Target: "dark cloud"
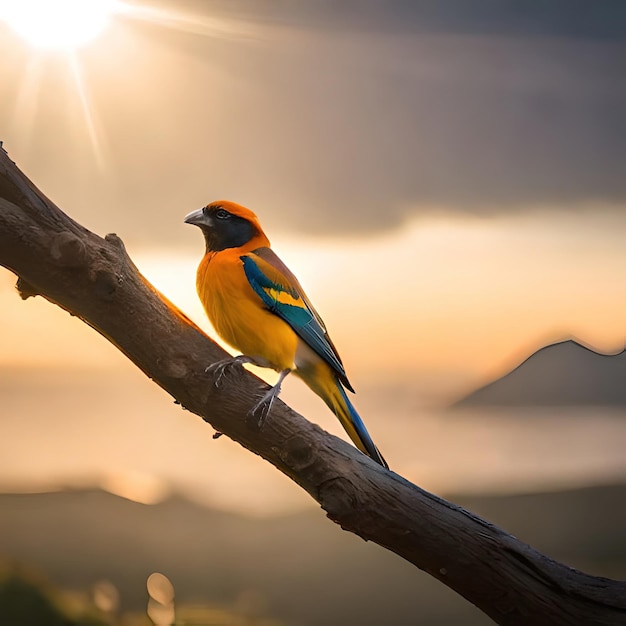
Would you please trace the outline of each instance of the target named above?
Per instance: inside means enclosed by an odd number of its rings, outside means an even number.
[[[626,36],[626,5],[620,0],[549,0],[432,0],[320,0],[273,0],[262,2],[255,0],[183,0],[177,4],[198,13],[218,13],[266,22],[289,24],[313,28],[403,33],[471,34],[476,35],[562,37],[623,40]]]
[[[276,227],[313,231],[363,232],[394,227],[413,215],[438,208],[480,214],[493,214],[547,205],[572,211],[596,202],[623,204],[626,197],[626,12],[624,2],[564,0],[518,2],[501,0],[373,1],[346,2],[281,0],[261,3],[229,0],[225,2],[187,2],[183,5],[192,15],[243,20],[241,34],[212,36],[133,25],[124,31],[135,46],[109,55],[119,61],[92,60],[86,86],[108,148],[109,171],[95,176],[83,162],[69,186],[59,157],[47,159],[45,173],[68,201],[84,208],[87,197],[95,228],[135,232],[165,238],[173,237],[172,221],[204,202],[224,196],[251,206]],[[38,139],[38,157],[44,160],[65,130],[58,120],[60,94],[50,93],[39,111],[42,132]]]

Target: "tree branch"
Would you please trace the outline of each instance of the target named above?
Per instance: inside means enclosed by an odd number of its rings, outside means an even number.
[[[116,234],[101,238],[72,220],[44,196],[0,148],[0,263],[18,275],[18,289],[23,299],[38,294],[83,320],[115,345],[147,375],[185,407],[240,444],[266,459],[307,491],[340,527],[393,551],[455,590],[501,625],[607,625],[626,624],[626,583],[587,575],[552,560],[474,514],[426,492],[392,472],[386,471],[346,442],[323,431],[278,401],[262,432],[248,427],[244,416],[265,387],[259,379],[246,372],[230,379],[217,391],[204,368],[225,356],[223,351],[140,275]]]

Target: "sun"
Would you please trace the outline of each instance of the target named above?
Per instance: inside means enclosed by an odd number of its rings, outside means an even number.
[[[68,50],[76,49],[94,40],[107,26],[112,16],[124,7],[118,0],[0,0],[0,21],[5,21],[8,26],[34,47],[45,49]]]

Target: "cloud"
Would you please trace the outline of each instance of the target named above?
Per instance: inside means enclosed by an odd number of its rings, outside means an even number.
[[[525,15],[515,3],[478,2],[469,11],[456,2],[432,3],[356,3],[363,12],[333,11],[327,2],[306,3],[318,28],[295,41],[285,40],[263,51],[247,79],[256,90],[243,106],[247,110],[229,140],[231,154],[239,155],[240,175],[256,182],[255,193],[263,206],[288,206],[287,218],[302,227],[325,229],[337,224],[363,231],[400,223],[411,212],[439,207],[478,214],[491,214],[547,205],[573,210],[596,202],[622,203],[626,197],[626,91],[622,78],[626,69],[625,22],[595,13],[585,21],[565,11],[563,20],[556,19],[564,7],[558,2],[549,10],[544,3],[531,3]],[[624,9],[608,2],[616,14],[624,15]],[[350,24],[347,15],[357,16]],[[264,189],[269,180],[274,188]]]
[[[622,208],[626,198],[626,19],[624,3],[605,0],[592,6],[581,0],[524,3],[482,0],[467,5],[463,0],[431,1],[288,2],[281,0],[261,4],[242,0],[236,3],[186,3],[193,15],[246,21],[241,37],[207,36],[129,25],[124,34],[134,47],[123,49],[116,43],[108,48],[110,66],[97,59],[84,59],[87,90],[103,139],[110,170],[91,172],[84,153],[70,183],[60,161],[49,157],[68,129],[58,122],[61,94],[49,93],[39,109],[38,155],[29,156],[54,188],[98,227],[162,240],[181,237],[171,222],[204,202],[225,196],[253,207],[273,228],[364,233],[396,227],[412,216],[442,208],[468,214],[493,215],[545,205],[571,212],[599,202]],[[72,119],[73,134],[81,123]]]
[[[272,0],[260,3],[255,0],[214,0],[210,3],[194,0],[180,0],[176,5],[191,11],[203,11],[265,22],[344,31],[367,31],[423,34],[427,33],[514,36],[553,36],[596,39],[625,39],[626,8],[621,0],[597,0],[592,5],[586,0],[526,0],[522,3],[511,0],[472,0],[471,4],[464,0],[346,0],[338,4],[335,0]],[[161,0],[166,6],[171,0]]]

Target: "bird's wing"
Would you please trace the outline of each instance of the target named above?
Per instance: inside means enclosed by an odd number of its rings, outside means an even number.
[[[323,321],[310,302],[296,278],[273,251],[269,248],[263,247],[241,256],[245,274],[250,285],[268,309],[288,323],[300,338],[331,366],[348,389],[353,390],[346,377],[342,362],[327,332]]]

